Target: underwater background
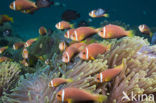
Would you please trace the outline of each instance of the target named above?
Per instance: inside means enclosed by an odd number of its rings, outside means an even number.
[[[103,8],[107,10],[109,12],[110,16],[109,21],[119,20],[120,21],[125,22],[128,24],[133,25],[146,24],[150,26],[155,26],[156,24],[155,20],[156,16],[156,11],[155,13],[156,8],[155,5],[156,1],[154,0],[53,0],[57,2],[63,3],[67,6],[65,7],[60,7],[52,6],[49,8],[44,8],[36,12],[32,15],[29,15],[23,14],[19,12],[15,12],[9,8],[9,4],[13,1],[11,0],[2,0],[0,4],[1,9],[0,10],[1,14],[8,14],[15,19],[13,24],[14,32],[15,30],[19,36],[29,39],[28,38],[34,37],[38,35],[38,28],[42,25],[49,27],[53,29],[55,28],[56,21],[57,22],[61,20],[60,16],[63,12],[68,9],[72,9],[78,11],[82,17],[78,20],[86,20],[89,18],[88,13],[92,10],[98,8]],[[101,18],[93,21],[92,26],[99,26],[98,23],[103,20],[105,20],[105,18]]]

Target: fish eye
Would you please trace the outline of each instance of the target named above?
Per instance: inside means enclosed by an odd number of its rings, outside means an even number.
[[[97,80],[100,80],[100,78],[97,78]]]
[[[60,97],[62,96],[58,94],[57,96]]]
[[[83,52],[83,56],[84,55],[87,53]]]

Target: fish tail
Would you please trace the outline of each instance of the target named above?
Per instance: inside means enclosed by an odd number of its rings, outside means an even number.
[[[134,35],[134,31],[133,30],[129,30],[128,32],[127,30],[127,34],[129,37],[133,37]]]
[[[150,31],[150,37],[154,36],[153,35],[152,31],[151,33]]]
[[[110,50],[111,48],[111,44],[107,45],[107,50]]]
[[[97,95],[97,100],[95,100],[99,102],[102,103],[107,100],[107,96],[103,95]]]
[[[66,81],[70,83],[74,81],[71,79],[67,79],[68,80]]]
[[[74,24],[70,24],[70,28],[74,28]]]
[[[102,16],[109,18],[109,14],[105,14]]]
[[[12,17],[10,17],[10,20],[13,24],[14,21]]]

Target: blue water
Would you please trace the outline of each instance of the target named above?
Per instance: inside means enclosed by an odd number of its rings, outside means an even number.
[[[88,14],[91,10],[99,8],[103,8],[107,10],[109,12],[110,16],[111,17],[107,20],[113,21],[117,20],[127,23],[125,24],[136,25],[142,24],[144,23],[150,26],[156,26],[155,17],[156,19],[156,0],[55,0],[56,2],[60,2],[66,4],[66,7],[60,7],[52,6],[49,8],[43,8],[38,11],[33,15],[23,14],[19,12],[14,11],[9,8],[9,4],[14,0],[1,0],[0,7],[0,14],[8,14],[8,15],[13,17],[14,19],[13,27],[14,31],[16,31],[18,35],[25,38],[29,38],[38,36],[38,28],[42,25],[43,25],[49,28],[55,28],[55,24],[61,20],[61,18],[60,17],[64,10],[71,9],[77,10],[81,14],[81,18],[78,20],[88,20],[89,17]],[[98,27],[100,22],[106,19],[104,18],[100,18],[98,19],[94,19],[92,25],[93,26]],[[75,20],[74,23],[76,22]]]

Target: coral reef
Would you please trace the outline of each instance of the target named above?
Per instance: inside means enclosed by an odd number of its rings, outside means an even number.
[[[1,95],[3,91],[6,92],[8,92],[9,89],[13,88],[13,84],[15,84],[15,83],[19,77],[19,74],[21,70],[21,67],[18,63],[14,62],[4,62],[0,64],[0,93]]]

